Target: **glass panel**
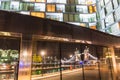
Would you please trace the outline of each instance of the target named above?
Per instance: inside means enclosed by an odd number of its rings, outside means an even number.
[[[79,14],[75,14],[74,17],[75,20],[73,21],[78,22],[80,21],[79,16]]]
[[[69,21],[74,22],[74,15],[73,14],[69,14]]]
[[[51,4],[47,4],[47,11],[50,12],[55,12],[55,5]]]
[[[91,6],[87,7],[89,8],[89,13],[97,12],[96,11],[96,6]]]
[[[71,12],[75,12],[76,10],[76,6],[75,5],[71,5]]]
[[[118,7],[115,11],[115,19],[118,20],[120,19],[120,7]]]
[[[53,42],[41,41],[38,41],[34,42],[33,57],[32,72],[32,78],[36,79],[45,80],[49,80],[47,79],[52,80],[60,80],[60,54],[59,50],[60,52],[59,43],[57,42]],[[49,77],[50,76],[52,77]]]
[[[116,35],[120,34],[120,28],[118,23],[115,23],[115,24],[111,26],[112,34]]]
[[[43,3],[35,3],[34,10],[37,11],[45,11],[45,4]]]
[[[111,14],[106,18],[105,19],[106,26],[110,25],[110,24],[114,23],[114,21],[113,14]]]
[[[80,20],[83,22],[95,22],[96,20],[96,14],[80,14]]]
[[[66,0],[47,0],[47,3],[66,3]]]
[[[117,0],[113,0],[115,1],[112,1],[115,9],[116,8],[118,7],[118,3]]]
[[[10,8],[10,2],[8,1],[2,1],[1,4],[2,7],[1,8],[5,10],[9,10]]]
[[[19,60],[19,55],[20,51],[19,53],[20,49],[20,39],[15,38],[11,37],[13,38],[7,37],[0,37],[0,45],[1,43],[0,50],[0,80],[14,80],[18,78],[18,74]]]
[[[111,12],[113,9],[111,1],[110,1],[108,5],[106,7],[107,14]]]
[[[20,12],[21,14],[30,15],[30,12],[23,11]]]
[[[41,12],[31,12],[31,15],[34,16],[44,18],[45,16],[45,14]]]
[[[77,5],[76,7],[76,11],[82,13],[88,13],[88,7],[86,6],[81,6]]]
[[[104,0],[101,0],[100,2],[100,6],[103,7],[104,5]]]
[[[61,13],[46,13],[46,18],[48,18],[54,20],[63,21],[63,14]]]
[[[71,12],[71,7],[68,5],[66,5],[65,8],[65,12]]]
[[[19,10],[19,2],[17,1],[11,1],[10,8],[12,10]]]
[[[105,18],[105,12],[104,8],[103,8],[100,13],[100,17],[101,19]]]
[[[63,17],[64,21],[64,22],[68,22],[69,20],[69,14],[64,14],[64,19]]]
[[[0,2],[0,10],[2,8],[1,1]]]
[[[111,0],[104,0],[105,4],[106,4]]]
[[[25,11],[23,10],[28,11],[33,11],[34,9],[34,3],[21,3],[20,6],[20,10],[22,10]]]
[[[56,7],[56,11],[59,12],[65,12],[65,5],[63,5],[57,4]]]
[[[46,2],[46,0],[36,0],[36,2]]]

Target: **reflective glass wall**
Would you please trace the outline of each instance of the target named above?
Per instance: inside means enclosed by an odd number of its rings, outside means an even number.
[[[20,38],[6,37],[7,36],[2,37],[4,36],[0,36],[0,80],[17,80],[18,76],[19,62],[20,47]]]
[[[34,16],[38,17],[51,19],[54,20],[66,22],[72,24],[78,25],[86,27],[97,30],[96,23],[96,3],[95,5],[96,1],[94,0],[0,0],[0,9],[2,10],[6,10],[16,12],[23,14]],[[84,16],[84,20],[83,18]]]
[[[100,21],[102,28],[101,26],[101,31],[109,33],[115,35],[119,35],[120,33],[120,26],[119,25],[120,19],[118,15],[120,14],[118,12],[120,11],[120,7],[119,4],[120,6],[119,0],[99,0],[100,5],[99,3],[100,8],[99,6],[100,16]]]
[[[55,80],[97,80],[113,80],[113,63],[111,57],[111,53],[109,53],[109,49],[107,47],[95,45],[91,45],[78,43],[60,42],[54,41],[36,40],[33,43],[34,47],[33,48],[33,53],[32,68],[31,79],[34,80]]]

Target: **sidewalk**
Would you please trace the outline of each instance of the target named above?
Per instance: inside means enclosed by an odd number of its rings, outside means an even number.
[[[43,74],[43,76],[41,75],[32,75],[32,79],[30,80],[42,79],[52,77],[61,75],[60,74],[60,72],[55,72],[53,73]],[[69,70],[62,71],[62,75],[63,74],[69,73],[81,70],[81,68],[77,69]]]

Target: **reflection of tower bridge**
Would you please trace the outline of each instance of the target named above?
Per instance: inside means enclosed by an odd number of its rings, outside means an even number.
[[[62,58],[61,62],[62,64],[69,63],[78,63],[91,64],[95,64],[97,62],[98,58],[94,56],[89,53],[89,48],[86,47],[83,53],[81,53],[80,55],[79,50],[78,51],[76,47],[76,51],[75,51],[73,56],[69,59],[63,60]]]

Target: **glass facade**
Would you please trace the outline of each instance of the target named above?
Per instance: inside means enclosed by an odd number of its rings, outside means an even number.
[[[109,0],[101,0],[99,1],[100,3],[100,10],[99,8],[100,14],[100,21],[99,19],[101,26],[101,31],[109,33],[114,35],[118,35],[119,37],[120,33],[120,26],[119,28],[117,24],[119,24],[120,20],[119,14],[120,8],[119,0],[111,0],[113,1]]]
[[[92,22],[92,23],[96,24],[96,3],[95,5],[96,1],[94,0],[7,0],[5,0],[0,1],[0,9],[3,10],[7,10],[17,12],[23,14],[39,17],[44,18],[46,18],[59,21],[65,22],[81,26],[87,27],[89,26],[88,24]],[[83,20],[83,16],[86,15],[85,20]],[[95,27],[97,26],[95,25],[94,25]],[[94,14],[94,18],[93,16]],[[81,25],[82,24],[84,25]]]

